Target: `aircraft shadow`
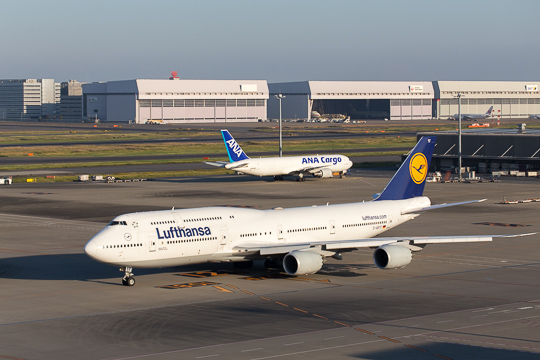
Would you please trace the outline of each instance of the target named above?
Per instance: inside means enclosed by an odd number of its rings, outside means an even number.
[[[93,281],[114,278],[114,282],[123,275],[118,271],[118,267],[100,263],[81,253],[68,254],[34,255],[0,259],[0,278],[10,279],[58,281]],[[262,261],[256,261],[252,268],[240,269],[236,268],[231,264],[212,264],[208,263],[178,267],[149,269],[139,268],[134,270],[135,276],[157,274],[165,272],[178,272],[180,276],[189,276],[189,272],[221,272],[233,275],[252,277],[279,278],[286,278],[291,277],[279,269],[267,269],[262,265]],[[355,277],[367,275],[357,271],[365,268],[369,268],[373,266],[362,266],[350,264],[325,264],[318,274],[339,277]]]

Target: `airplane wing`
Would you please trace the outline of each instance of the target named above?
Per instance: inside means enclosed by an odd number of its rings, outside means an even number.
[[[460,236],[408,237],[371,238],[341,241],[314,242],[285,245],[278,244],[274,245],[262,245],[245,243],[234,247],[232,253],[244,256],[246,252],[259,252],[261,256],[278,255],[283,255],[296,250],[307,250],[311,249],[325,251],[350,250],[354,250],[362,248],[375,248],[384,245],[395,243],[399,243],[405,245],[418,245],[465,242],[486,242],[491,241],[495,238],[506,238],[526,236],[532,235],[537,233],[528,233],[524,234],[498,235],[482,235]]]
[[[204,162],[204,163],[212,166],[221,167],[225,167],[225,165],[229,164],[229,162],[221,161],[218,161],[214,162]]]
[[[320,169],[325,168],[329,166],[328,164],[324,164],[322,165],[312,166],[301,168],[290,173],[310,172],[313,172]]]

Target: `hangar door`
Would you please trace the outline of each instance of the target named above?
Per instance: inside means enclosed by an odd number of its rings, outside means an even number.
[[[390,120],[405,120],[428,119],[432,119],[432,106],[431,99],[391,99],[390,102]]]
[[[363,119],[380,119],[389,118],[390,114],[390,100],[384,99],[332,99],[328,100],[324,99],[314,99],[312,110],[319,112],[321,115],[326,114],[342,114],[350,117],[354,120]]]

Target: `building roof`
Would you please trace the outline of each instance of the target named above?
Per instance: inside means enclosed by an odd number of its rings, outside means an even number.
[[[258,98],[263,99],[268,98],[268,86],[266,80],[191,80],[177,79],[173,80],[163,79],[156,80],[148,79],[134,79],[136,80],[113,81],[101,83],[92,83],[83,85],[85,93],[90,94],[94,93],[119,94],[137,94],[139,99],[158,99],[177,98],[180,96],[184,98],[238,98],[238,96],[247,96],[250,98]]]
[[[306,81],[304,82],[280,83],[269,84],[270,91],[273,93],[281,92],[285,94],[309,94],[311,99],[342,99],[347,98],[351,99],[358,98],[390,99],[411,98],[434,98],[434,92],[433,83],[430,81]]]

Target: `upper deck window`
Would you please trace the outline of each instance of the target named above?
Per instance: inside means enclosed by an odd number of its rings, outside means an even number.
[[[110,226],[121,225],[127,226],[127,225],[126,221],[113,221],[115,220],[111,221],[108,225]]]

